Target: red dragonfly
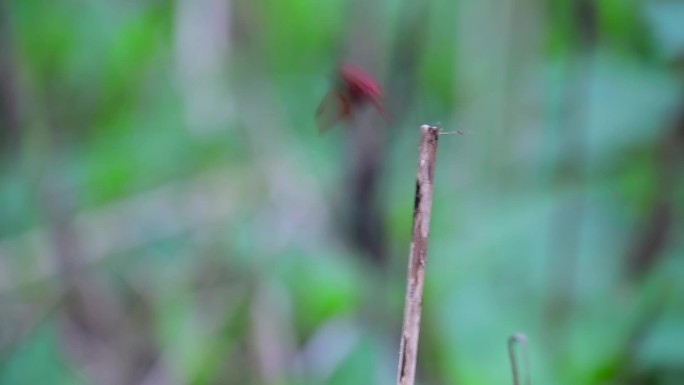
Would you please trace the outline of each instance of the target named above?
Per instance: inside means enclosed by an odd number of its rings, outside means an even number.
[[[316,112],[316,120],[320,134],[327,131],[340,121],[344,121],[349,119],[361,108],[371,104],[384,119],[389,120],[379,101],[382,96],[382,92],[376,81],[369,75],[355,65],[349,63],[345,63],[340,66],[337,81],[332,90],[328,92],[319,106]]]

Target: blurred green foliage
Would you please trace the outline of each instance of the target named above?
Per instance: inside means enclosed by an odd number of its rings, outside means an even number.
[[[412,214],[418,126],[439,122],[446,130],[465,129],[466,135],[440,138],[418,374],[420,384],[511,384],[505,340],[517,330],[529,335],[533,384],[684,384],[684,204],[684,3],[680,1],[606,0],[521,1],[435,0],[419,5],[394,0],[370,1],[235,0],[106,2],[6,0],[0,8],[0,384],[391,384],[394,380]],[[365,114],[356,128],[343,124],[327,135],[318,136],[313,117],[338,60],[358,61],[379,79],[394,120],[386,128]],[[358,129],[384,130],[374,198],[390,260],[379,266],[354,241],[348,223],[360,204],[350,193],[364,143]]]

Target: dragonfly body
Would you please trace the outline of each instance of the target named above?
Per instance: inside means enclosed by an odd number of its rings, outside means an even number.
[[[339,69],[338,77],[333,88],[324,98],[317,110],[316,115],[317,124],[320,132],[325,132],[339,122],[350,119],[359,109],[369,104],[373,106],[378,112],[382,116],[387,120],[387,116],[380,102],[382,96],[382,92],[376,81],[372,77],[356,66],[345,62]]]

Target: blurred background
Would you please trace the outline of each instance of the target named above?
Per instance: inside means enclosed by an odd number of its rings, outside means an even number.
[[[506,349],[507,338],[517,330],[528,334],[533,384],[684,384],[684,2],[671,0],[437,0],[418,2],[403,0],[217,0],[75,1],[1,0],[0,13],[0,384],[331,384],[393,384],[395,380],[411,225],[419,127],[426,123],[468,132],[440,138],[418,365],[418,384],[487,385],[512,383]],[[313,117],[341,61],[351,61],[373,75],[384,90],[390,124],[369,108],[320,136]]]

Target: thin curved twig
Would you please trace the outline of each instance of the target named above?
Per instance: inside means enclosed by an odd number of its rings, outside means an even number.
[[[513,385],[521,385],[518,363],[515,352],[515,345],[519,345],[522,354],[525,376],[525,385],[531,385],[527,344],[527,338],[525,334],[519,332],[512,335],[508,340],[508,351],[512,369],[513,377]]]

